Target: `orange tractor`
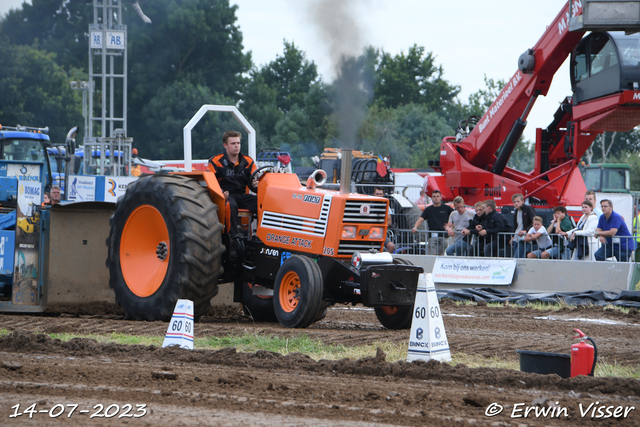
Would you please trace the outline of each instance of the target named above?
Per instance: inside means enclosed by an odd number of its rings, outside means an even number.
[[[382,252],[387,229],[388,199],[349,193],[350,173],[343,173],[341,192],[319,189],[326,178],[324,171],[315,171],[303,187],[296,175],[265,166],[257,170],[252,178],[257,178],[258,214],[244,236],[238,261],[229,259],[229,231],[222,228],[225,223],[224,196],[213,172],[203,171],[144,176],[130,186],[118,203],[110,224],[107,265],[110,271],[110,285],[128,317],[143,320],[166,320],[171,317],[176,301],[182,298],[194,301],[195,317],[202,314],[218,291],[218,284],[234,282],[234,299],[248,306],[256,320],[276,320],[286,327],[305,327],[322,318],[328,306],[337,303],[361,304],[374,308],[379,321],[388,328],[397,329],[410,327],[419,274],[424,270]],[[343,171],[350,171],[351,156],[343,156]],[[253,130],[247,123],[241,122],[249,132]],[[185,149],[185,158],[191,154]]]

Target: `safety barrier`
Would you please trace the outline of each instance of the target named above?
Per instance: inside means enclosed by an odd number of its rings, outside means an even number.
[[[634,245],[635,237],[622,237],[608,238],[604,244],[598,239],[592,236],[578,236],[571,245],[569,240],[563,236],[555,234],[550,235],[552,244],[543,248],[538,246],[537,242],[513,241],[514,233],[499,233],[487,236],[472,235],[459,238],[449,236],[447,232],[424,230],[413,233],[408,229],[399,229],[391,227],[387,236],[395,243],[395,254],[454,256],[469,257],[473,256],[499,258],[523,258],[552,259],[578,261],[604,261],[633,262]]]
[[[461,241],[450,236],[445,232],[428,230],[425,221],[416,234],[410,231],[426,204],[431,202],[428,197],[424,203],[419,203],[421,186],[417,185],[396,186],[379,184],[360,184],[359,187],[382,187],[389,198],[392,220],[392,225],[389,229],[388,236],[394,244],[397,254],[464,256],[481,256],[503,258],[525,258],[533,251],[538,259],[546,249],[549,259],[580,261],[604,261],[635,262],[635,247],[640,245],[640,240],[637,236],[608,238],[604,245],[596,236],[575,236],[573,243],[563,236],[551,234],[552,244],[547,248],[539,248],[536,242],[525,242],[523,238],[515,238],[514,233],[501,233],[488,237],[473,235]],[[400,194],[410,203],[404,205],[394,200],[391,194]],[[640,199],[636,193],[633,199],[636,212],[640,203]],[[636,221],[631,228],[637,227]],[[640,234],[634,230],[633,234]]]

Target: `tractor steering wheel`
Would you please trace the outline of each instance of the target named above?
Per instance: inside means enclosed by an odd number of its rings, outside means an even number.
[[[253,183],[255,180],[260,181],[265,174],[267,172],[274,172],[276,169],[276,167],[272,165],[265,165],[255,170],[251,175],[249,182],[249,189],[255,193],[257,193],[257,187],[254,187]],[[271,170],[267,171],[267,169]]]

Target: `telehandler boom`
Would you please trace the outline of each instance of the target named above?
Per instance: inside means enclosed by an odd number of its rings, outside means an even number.
[[[629,131],[640,123],[640,36],[636,33],[628,35],[621,31],[638,31],[640,17],[632,11],[638,9],[639,2],[572,0],[567,2],[536,44],[520,56],[517,70],[482,117],[474,116],[460,122],[456,136],[443,138],[439,161],[431,164],[442,176],[430,176],[425,179],[425,189],[429,195],[435,190],[441,191],[445,201],[461,195],[469,205],[492,197],[499,205],[510,204],[512,194],[521,193],[536,207],[553,207],[559,205],[580,206],[586,189],[578,167],[579,160],[598,135],[605,131]],[[507,163],[526,126],[527,117],[537,97],[546,95],[556,72],[569,55],[573,95],[562,102],[548,128],[536,130],[534,171],[524,172],[508,167]],[[586,30],[595,31],[583,38]]]

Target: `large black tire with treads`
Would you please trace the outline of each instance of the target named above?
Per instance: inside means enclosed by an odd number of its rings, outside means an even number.
[[[386,306],[382,307],[375,307],[374,310],[378,319],[383,326],[389,329],[407,329],[411,327],[413,312],[413,306]],[[401,258],[394,258],[393,263],[400,265],[414,265],[410,262]]]
[[[251,317],[256,322],[279,322],[274,311],[273,297],[265,297],[252,294],[252,288],[250,284],[246,282],[242,283],[243,294],[242,299],[243,311],[246,315]]]
[[[305,256],[294,255],[285,261],[280,268],[276,277],[275,282],[273,301],[275,314],[281,324],[286,327],[297,328],[304,328],[319,319],[326,307],[323,303],[323,282],[320,268],[314,260]]]
[[[207,191],[195,180],[177,175],[156,175],[143,177],[131,184],[123,197],[118,201],[115,212],[110,221],[110,235],[107,241],[108,249],[107,267],[110,273],[110,285],[114,290],[117,303],[122,306],[127,317],[139,320],[170,320],[178,299],[188,299],[194,302],[195,317],[199,317],[208,309],[210,299],[217,294],[217,281],[222,272],[221,257],[225,249],[221,242],[222,226],[219,221],[217,207],[212,201]]]

